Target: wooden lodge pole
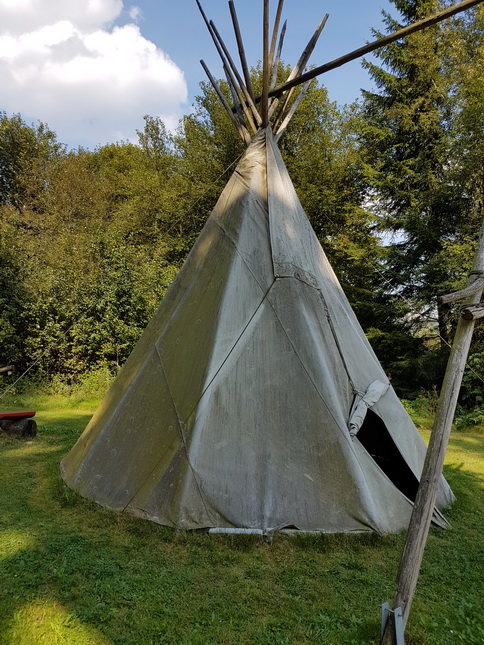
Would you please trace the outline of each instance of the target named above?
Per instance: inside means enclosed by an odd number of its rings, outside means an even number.
[[[291,71],[288,80],[299,78],[305,68],[316,45],[323,29],[330,15],[326,13],[301,55],[298,61]],[[282,106],[279,105],[279,98],[276,97],[272,103],[269,113],[269,119],[271,119],[275,112],[279,109],[279,113],[276,119],[275,129],[277,129],[282,121],[285,117],[285,112],[293,92],[293,88],[289,90],[284,98],[284,102]]]
[[[209,26],[217,43],[218,41],[220,48],[220,55],[224,66],[228,74],[235,89],[240,88],[239,94],[239,102],[244,112],[246,119],[255,134],[257,130],[253,120],[257,120],[259,126],[261,121],[248,90],[244,85],[241,77],[227,47],[217,29],[213,21],[209,21]],[[245,96],[247,100],[247,104],[244,100]],[[237,86],[236,80],[239,85]]]
[[[307,72],[269,91],[269,97],[281,95],[285,91],[338,67],[411,34],[438,23],[456,14],[472,7],[482,2],[484,0],[464,0],[463,2],[452,6],[439,13],[411,24],[397,31],[338,58],[334,60]]]
[[[237,88],[237,83],[243,94],[259,127],[262,121],[257,109],[235,66],[231,57],[215,27],[214,22],[209,21],[203,9],[199,0],[196,1],[200,12],[221,59],[223,65],[226,65],[228,70],[232,70],[236,79],[231,79],[233,85]],[[242,103],[242,107],[244,107],[244,103]]]
[[[200,62],[206,73],[218,97],[225,109],[229,117],[233,123],[247,147],[250,144],[251,138],[245,126],[238,122],[231,109],[217,84],[216,80],[211,73],[203,60],[200,61]]]
[[[248,64],[247,63],[246,56],[237,15],[233,0],[229,0],[229,7],[239,52],[239,56],[245,80],[245,84],[252,101],[255,102],[254,97]]]
[[[393,605],[394,609],[401,608],[404,629],[408,618],[417,582],[435,503],[460,388],[472,337],[476,317],[468,319],[462,316],[459,319],[438,403],[433,427],[405,544],[400,563],[397,578],[397,587]],[[469,288],[464,291],[474,290],[464,303],[464,308],[474,307],[479,303],[483,290],[484,264],[484,221],[483,219],[473,269],[469,277]],[[394,615],[390,614],[388,622],[381,641],[381,645],[396,645],[397,641],[394,625]]]
[[[329,17],[329,13],[325,15],[302,53],[298,61],[292,70],[288,79],[298,78],[304,70],[309,60]],[[284,98],[284,102],[280,108],[279,106],[279,113],[276,119],[275,128],[276,130],[280,124],[285,118],[285,113],[288,106],[294,90],[294,88],[291,88]],[[279,105],[279,99],[275,98],[273,102],[269,114],[269,118],[272,117]],[[303,86],[307,89],[309,82]]]
[[[286,30],[287,26],[287,19],[283,24],[279,38],[279,41],[275,57],[272,68],[272,74],[270,82],[270,89],[274,88],[276,84],[278,71],[284,40]]]
[[[267,127],[269,122],[268,105],[269,81],[269,0],[264,0],[263,31],[263,68],[262,87],[261,110],[262,126],[263,128]]]
[[[275,18],[269,54],[269,73],[272,69],[274,64],[274,56],[275,56],[277,40],[279,29],[280,20],[283,8],[284,0],[279,0]]]

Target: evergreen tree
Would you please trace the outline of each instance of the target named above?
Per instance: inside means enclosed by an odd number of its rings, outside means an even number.
[[[389,250],[388,264],[391,280],[403,295],[414,300],[415,308],[429,315],[437,307],[439,333],[445,342],[448,337],[446,311],[435,301],[443,286],[451,281],[450,268],[444,260],[446,245],[453,242],[462,212],[461,195],[449,176],[450,158],[450,132],[451,118],[450,81],[443,71],[442,48],[442,27],[431,27],[378,51],[382,66],[369,62],[365,64],[377,86],[377,92],[364,92],[362,143],[366,159],[366,176],[376,206],[381,217],[382,229],[395,235]],[[440,10],[436,0],[391,0],[402,17],[398,21],[384,12],[384,22],[390,32]]]
[[[457,248],[456,277],[460,277],[462,286],[466,285],[467,274],[472,264],[478,234],[484,218],[484,6],[478,6],[453,21],[449,35],[447,53],[447,73],[452,80],[452,94],[454,101],[455,118],[453,124],[452,168],[454,180],[459,187],[465,209],[465,214],[460,223],[460,244]],[[484,326],[481,319],[477,321],[468,363],[471,369],[465,371],[460,402],[468,408],[483,407],[484,361]]]

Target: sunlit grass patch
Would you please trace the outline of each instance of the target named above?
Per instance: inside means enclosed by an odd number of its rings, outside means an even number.
[[[468,471],[480,476],[482,483],[481,485],[484,486],[484,466],[483,462],[484,452],[484,436],[472,434],[454,433],[450,439],[446,462],[455,465],[462,465]]]
[[[1,642],[22,645],[44,644],[49,645],[109,645],[110,641],[96,629],[83,623],[71,612],[57,602],[50,600],[37,599],[31,603],[27,603],[17,610],[12,618],[9,628],[7,629]]]
[[[25,549],[33,547],[34,540],[31,534],[26,530],[4,529],[6,530],[0,530],[0,560],[8,558]]]

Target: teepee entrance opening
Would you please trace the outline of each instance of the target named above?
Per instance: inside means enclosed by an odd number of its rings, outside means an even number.
[[[382,419],[375,413],[369,409],[362,425],[356,436],[359,441],[380,468],[398,489],[409,499],[414,503],[419,482],[400,452]]]

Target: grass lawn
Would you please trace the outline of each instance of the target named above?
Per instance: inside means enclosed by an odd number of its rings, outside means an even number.
[[[376,535],[276,536],[272,542],[253,536],[234,536],[179,532],[100,508],[67,490],[59,478],[59,462],[73,444],[91,416],[93,404],[84,409],[69,407],[65,402],[45,399],[33,402],[38,412],[39,434],[32,442],[0,437],[0,645],[80,644],[91,645],[197,644],[268,645],[319,643],[325,645],[377,645],[379,638],[379,604],[392,598],[396,570],[403,543],[403,535],[382,538]],[[483,583],[483,475],[484,435],[455,432],[451,440],[445,472],[458,500],[446,514],[453,530],[432,529],[407,632],[406,645],[480,645],[484,644]],[[425,420],[419,419],[424,437],[428,435]]]

